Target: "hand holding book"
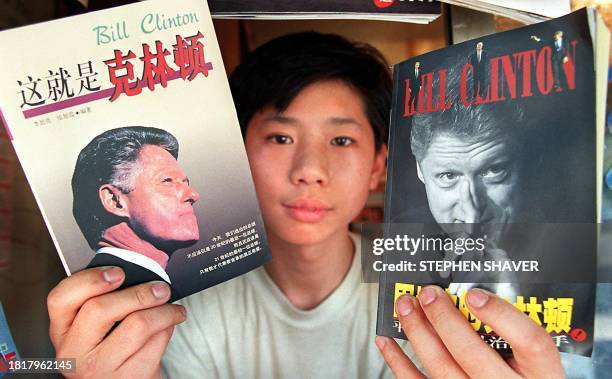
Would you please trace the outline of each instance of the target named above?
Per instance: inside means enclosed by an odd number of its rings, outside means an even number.
[[[101,267],[81,271],[61,281],[48,296],[48,305],[50,320],[50,336],[58,358],[76,358],[77,365],[74,377],[160,377],[160,362],[175,325],[185,321],[185,308],[181,305],[167,304],[170,294],[170,287],[164,282],[152,282],[138,285],[114,292],[126,278],[124,272],[116,267]]]
[[[417,299],[409,295],[400,296],[396,305],[400,323],[415,352],[429,376],[433,378],[450,377],[488,378],[493,377],[540,377],[563,378],[564,374],[557,348],[545,330],[519,311],[511,304],[488,292],[478,289],[473,289],[468,292],[467,303],[470,312],[476,317],[492,327],[502,338],[513,346],[513,357],[506,360],[481,339],[443,290],[435,285],[423,289]],[[376,343],[389,366],[397,378],[424,378],[422,374],[404,353],[394,339],[387,337],[377,337]]]

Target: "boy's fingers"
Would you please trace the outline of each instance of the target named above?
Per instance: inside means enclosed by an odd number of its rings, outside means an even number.
[[[170,296],[170,287],[164,282],[149,282],[92,298],[85,302],[76,316],[70,329],[64,338],[65,344],[72,347],[75,352],[86,351],[92,351],[106,336],[116,322],[123,320],[129,315],[137,311],[161,305],[167,302]]]
[[[470,378],[490,378],[494,377],[507,378],[517,376],[501,357],[498,353],[485,343],[482,340],[455,306],[446,292],[436,286],[427,286],[420,291],[419,300],[421,307],[428,320],[454,359]]]
[[[540,377],[563,378],[564,374],[559,353],[552,339],[544,329],[509,303],[489,292],[479,289],[471,289],[467,295],[467,303],[472,314],[483,322],[491,326],[496,333],[512,346],[515,364],[522,375],[529,377]]]
[[[152,356],[147,359],[157,362],[165,350],[168,340],[163,345],[155,344],[150,345],[151,339],[155,336],[164,331],[171,331],[174,326],[185,321],[185,308],[181,305],[165,304],[154,308],[146,309],[135,312],[126,317],[110,334],[101,344],[96,354],[106,360],[105,363],[112,367],[119,367],[125,364],[136,355],[140,355],[141,349],[146,348]],[[158,342],[163,340],[153,338]],[[167,334],[168,339],[171,334]]]
[[[375,341],[385,361],[397,379],[402,379],[425,378],[412,362],[405,354],[401,348],[394,339],[386,337],[377,336]]]
[[[152,336],[141,349],[127,360],[119,369],[120,373],[127,377],[140,378],[151,378],[157,376],[155,375],[160,369],[160,365],[161,359],[172,334],[174,327],[170,327]]]
[[[413,349],[423,366],[428,375],[433,378],[467,378],[467,376],[455,361],[427,319],[415,298],[409,295],[404,295],[397,299],[396,309],[403,330],[411,344]]]
[[[525,377],[524,373],[521,370],[519,366],[514,357],[510,356],[505,359],[508,365],[516,372],[523,377]]]
[[[50,327],[49,331],[52,343],[57,347],[62,341],[64,336],[70,328],[79,310],[84,303],[91,298],[110,292],[119,287],[123,281],[125,276],[122,270],[117,267],[101,267],[99,268],[87,269],[74,274],[60,282],[49,294],[47,298],[47,303],[50,320]]]

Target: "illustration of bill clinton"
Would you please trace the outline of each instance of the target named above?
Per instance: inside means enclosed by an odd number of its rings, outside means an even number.
[[[190,187],[189,180],[177,162],[179,147],[177,139],[171,134],[163,130],[151,127],[131,126],[109,130],[95,137],[79,154],[72,179],[73,199],[73,214],[89,245],[97,253],[87,267],[119,266],[126,272],[126,278],[123,287],[154,280],[162,280],[170,284],[170,279],[165,270],[169,257],[178,249],[192,245],[199,240],[199,231],[193,205],[199,198],[199,194]]]

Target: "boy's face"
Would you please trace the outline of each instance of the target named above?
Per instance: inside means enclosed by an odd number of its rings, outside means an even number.
[[[324,242],[335,236],[346,235],[349,222],[356,217],[364,206],[369,190],[376,187],[384,170],[386,154],[386,147],[376,153],[373,131],[364,110],[363,102],[358,92],[341,81],[321,81],[310,85],[303,89],[284,112],[280,113],[270,106],[255,114],[249,123],[246,135],[246,148],[263,216],[270,238],[297,245],[310,245]]]

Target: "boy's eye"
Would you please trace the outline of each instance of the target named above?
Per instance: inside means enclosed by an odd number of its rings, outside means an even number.
[[[270,141],[277,144],[289,144],[293,143],[293,139],[291,137],[284,135],[273,135],[266,138]]]
[[[352,138],[348,137],[340,136],[342,137],[336,137],[332,139],[331,143],[332,145],[341,146],[348,146],[354,143],[354,141]]]

